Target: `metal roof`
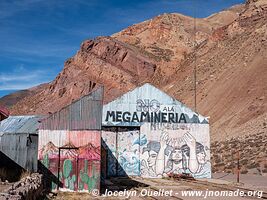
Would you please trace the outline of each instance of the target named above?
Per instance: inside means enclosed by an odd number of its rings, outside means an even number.
[[[6,133],[33,133],[31,134],[37,133],[38,128],[39,126],[39,122],[38,122],[41,118],[41,116],[38,116],[31,115],[27,116],[10,116],[6,119],[0,122],[0,136]]]

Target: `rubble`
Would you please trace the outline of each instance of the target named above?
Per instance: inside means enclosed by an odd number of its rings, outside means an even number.
[[[34,173],[24,178],[17,182],[16,182],[7,189],[3,192],[5,193],[0,193],[0,200],[37,200],[42,194],[44,190],[43,187],[42,179],[42,175],[37,173]]]

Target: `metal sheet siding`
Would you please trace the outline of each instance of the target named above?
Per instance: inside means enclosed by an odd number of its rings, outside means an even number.
[[[59,111],[51,115],[47,118],[43,120],[41,125],[39,129],[46,130],[101,130],[102,105],[103,87],[102,87],[85,96],[69,105],[65,107]]]
[[[4,134],[5,133],[29,133],[33,134],[37,133],[37,131],[39,126],[39,122],[38,121],[42,118],[39,116],[11,116],[1,122],[0,125],[0,135]]]
[[[8,133],[10,134],[5,133],[5,134],[1,136],[1,140],[0,151],[1,151],[11,159],[23,168],[27,170],[32,172],[36,172],[37,170],[37,156],[38,150],[37,152],[38,144],[38,137],[35,133],[35,135],[30,135],[26,133]]]
[[[0,129],[0,150],[11,159],[23,168],[30,171],[35,172],[37,171],[38,136],[37,134],[38,132],[39,123],[38,121],[42,118],[39,116],[11,116],[1,122]]]

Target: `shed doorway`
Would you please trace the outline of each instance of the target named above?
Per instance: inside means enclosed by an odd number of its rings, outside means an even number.
[[[101,169],[101,173],[103,178],[116,177],[140,176],[140,145],[138,145],[140,140],[140,127],[104,127],[102,131]]]
[[[79,163],[78,154],[78,148],[74,147],[60,147],[59,150],[58,169],[58,182],[61,182],[63,185],[63,187],[68,189],[71,191],[77,191],[78,189],[78,180],[77,182],[78,174],[78,167]],[[58,184],[58,188],[59,190],[59,186]]]

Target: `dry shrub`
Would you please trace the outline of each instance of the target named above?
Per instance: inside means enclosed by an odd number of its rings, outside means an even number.
[[[23,171],[20,176],[20,180],[26,177],[28,177],[32,174],[31,173],[27,171]]]

